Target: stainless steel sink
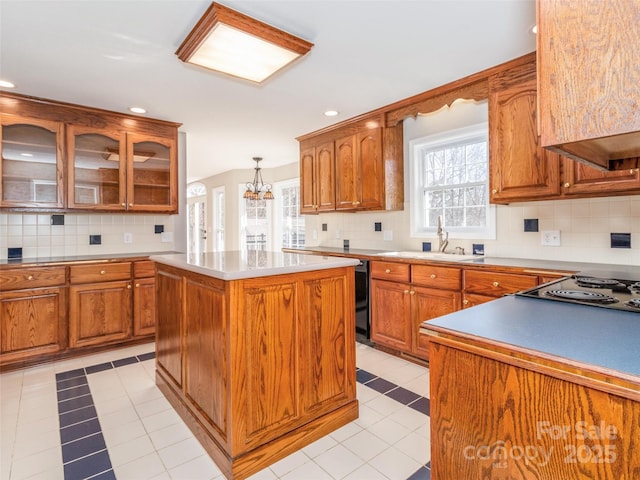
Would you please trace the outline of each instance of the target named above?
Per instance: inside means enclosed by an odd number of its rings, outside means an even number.
[[[411,258],[431,260],[462,261],[466,261],[481,258],[477,255],[459,254],[438,252],[426,251],[394,251],[390,252],[379,253],[378,255],[384,257],[388,257]]]

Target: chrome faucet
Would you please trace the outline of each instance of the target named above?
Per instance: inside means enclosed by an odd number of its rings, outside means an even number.
[[[437,237],[438,235],[438,251],[444,253],[446,248],[448,244],[448,232],[445,232],[442,227],[442,217],[438,215]]]

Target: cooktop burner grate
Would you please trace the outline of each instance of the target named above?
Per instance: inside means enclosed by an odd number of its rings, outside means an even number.
[[[619,301],[614,297],[594,292],[579,290],[549,290],[545,292],[546,295],[558,298],[576,301],[603,304],[615,303]]]
[[[576,276],[575,279],[579,286],[597,288],[612,288],[622,284],[618,280],[602,278]]]
[[[640,309],[640,298],[633,298],[626,302],[626,305],[639,309]]]

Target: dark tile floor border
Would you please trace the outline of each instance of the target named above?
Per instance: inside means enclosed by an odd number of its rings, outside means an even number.
[[[56,374],[56,378],[64,474],[64,480],[116,480],[101,429],[86,376],[92,374],[156,358],[154,351],[139,355],[129,357]],[[357,382],[367,386],[402,404],[428,416],[430,411],[429,399],[365,370],[357,368],[356,373]],[[430,461],[418,470],[406,480],[431,480]]]
[[[143,354],[116,360],[56,374],[57,395],[64,474],[64,480],[116,480],[93,400],[87,380],[88,375],[155,358],[155,351]]]

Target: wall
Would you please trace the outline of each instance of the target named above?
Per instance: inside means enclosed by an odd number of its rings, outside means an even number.
[[[496,206],[497,235],[495,240],[463,240],[450,237],[448,251],[458,246],[465,248],[465,253],[471,253],[473,243],[484,243],[486,256],[510,257],[603,263],[640,265],[640,196],[621,196],[600,198],[530,202]],[[306,236],[308,245],[319,245],[342,248],[344,239],[348,239],[350,248],[364,249],[399,250],[422,250],[422,242],[429,242],[437,246],[437,238],[410,238],[409,171],[409,142],[416,138],[485,121],[487,117],[487,103],[456,102],[450,109],[446,107],[430,115],[404,120],[405,179],[405,202],[404,211],[396,212],[335,213],[306,216]],[[541,234],[537,232],[524,232],[524,219],[539,219],[539,230],[561,230],[561,247],[541,246]],[[610,235],[612,233],[631,233],[631,249],[610,249]],[[376,232],[373,225],[381,221],[383,231]],[[385,231],[391,236],[391,240],[384,240]],[[326,224],[327,230],[322,232],[322,224]]]

